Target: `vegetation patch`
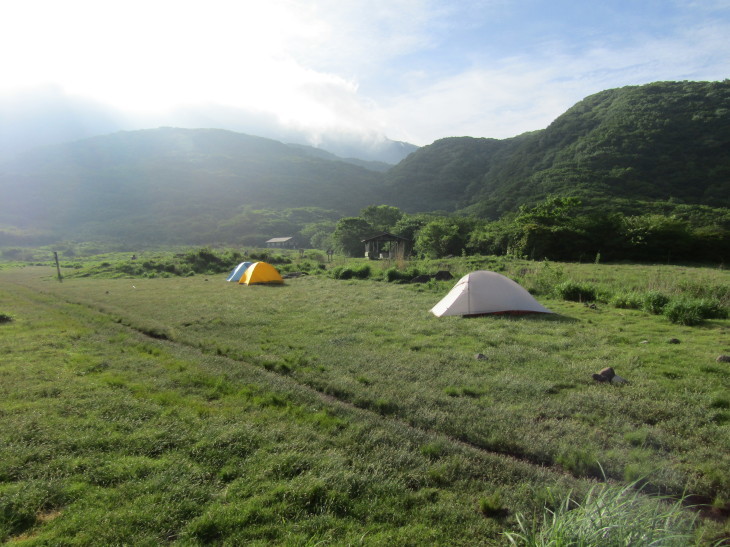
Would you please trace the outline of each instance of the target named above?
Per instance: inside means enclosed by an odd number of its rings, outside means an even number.
[[[594,486],[582,500],[571,494],[551,501],[552,507],[546,507],[541,519],[530,521],[524,514],[517,515],[520,531],[504,533],[511,544],[532,547],[552,545],[674,545],[679,546],[693,543],[695,517],[685,514],[681,501],[642,498],[637,482],[625,486],[614,486],[602,485]]]
[[[596,289],[593,285],[583,282],[565,281],[555,286],[554,291],[555,293],[560,299],[577,302],[595,302],[597,294]]]

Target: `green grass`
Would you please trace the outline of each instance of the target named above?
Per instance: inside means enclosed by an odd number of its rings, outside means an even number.
[[[638,482],[623,487],[603,485],[593,487],[581,501],[569,495],[551,501],[554,508],[546,507],[541,521],[528,522],[524,516],[518,516],[520,532],[509,532],[505,534],[512,544],[529,547],[581,545],[640,545],[685,546],[694,543],[693,527],[696,516],[689,516],[684,510],[681,500],[676,501],[658,498],[648,499],[641,496]]]
[[[642,494],[692,495],[722,512],[730,486],[730,414],[727,401],[730,374],[715,358],[727,352],[728,319],[708,319],[700,326],[675,325],[662,316],[599,302],[595,307],[538,294],[540,301],[560,315],[535,317],[434,318],[428,311],[455,282],[414,286],[367,280],[338,280],[316,275],[290,280],[282,287],[245,287],[224,282],[225,275],[140,279],[67,278],[59,284],[47,265],[1,272],[0,309],[15,319],[2,325],[0,483],[1,537],[40,543],[62,543],[76,537],[108,543],[204,542],[353,543],[469,544],[505,542],[504,532],[521,530],[516,515],[541,516],[546,489],[583,499],[595,477],[628,482],[641,478]],[[485,262],[535,288],[549,276],[591,284],[601,295],[625,290],[718,299],[729,274],[718,270],[682,270],[626,266],[623,283],[619,266],[561,264]],[[622,386],[595,384],[590,375],[608,365],[630,382]],[[703,538],[722,533],[723,525],[702,520]],[[699,278],[716,288],[704,295],[684,282]],[[479,268],[480,264],[457,258],[451,269],[458,279],[460,267]],[[379,275],[393,265],[374,263],[370,275]]]

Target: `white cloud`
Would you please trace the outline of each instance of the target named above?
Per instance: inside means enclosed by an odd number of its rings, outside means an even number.
[[[603,89],[664,79],[724,79],[730,70],[730,54],[726,45],[730,27],[723,13],[729,0],[699,4],[677,0],[678,11],[661,26],[620,38],[620,24],[607,33],[589,27],[584,34],[591,42],[576,42],[575,36],[521,34],[522,27],[515,27],[513,44],[524,44],[505,53],[489,31],[514,20],[518,4],[507,0],[472,0],[449,4],[433,0],[210,0],[204,3],[197,0],[25,0],[0,4],[0,91],[56,82],[70,94],[87,97],[173,125],[179,112],[190,114],[198,105],[218,121],[224,112],[239,112],[238,118],[271,122],[310,134],[314,141],[325,132],[378,134],[422,144],[450,135],[505,137],[544,127],[580,98]],[[530,28],[551,28],[548,20]],[[557,1],[561,10],[570,9],[565,2]]]

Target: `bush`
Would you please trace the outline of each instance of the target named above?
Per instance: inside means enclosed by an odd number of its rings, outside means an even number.
[[[383,275],[385,280],[388,282],[403,283],[407,283],[412,279],[420,274],[419,270],[415,268],[411,268],[407,270],[401,271],[394,267],[385,270]]]
[[[352,278],[354,274],[353,270],[351,268],[347,268],[340,266],[331,269],[330,274],[332,278],[342,280],[347,280]]]
[[[580,302],[588,302],[595,301],[597,292],[595,286],[587,283],[582,283],[571,281],[565,281],[555,286],[555,292],[558,297],[564,300]]]
[[[615,294],[610,300],[611,305],[617,308],[624,309],[641,309],[643,304],[643,299],[641,295],[633,290],[628,292],[623,292]]]
[[[353,276],[359,279],[366,279],[370,277],[371,273],[371,268],[369,264],[365,264],[353,270]]]
[[[688,326],[692,326],[700,324],[703,320],[698,306],[691,301],[687,300],[676,300],[668,303],[663,309],[663,314],[673,323]]]
[[[657,315],[661,314],[664,308],[670,300],[668,296],[658,291],[650,291],[644,294],[642,309],[646,312]]]
[[[5,323],[11,322],[13,320],[12,316],[9,315],[4,313],[0,313],[0,324]]]
[[[728,314],[727,309],[722,306],[719,301],[712,299],[692,299],[686,298],[671,301],[664,306],[663,310],[663,314],[673,323],[689,326],[697,325],[701,323],[706,319],[722,319],[727,318]]]
[[[698,300],[696,303],[700,311],[702,317],[706,319],[724,319],[728,318],[728,309],[722,305],[722,304],[718,299],[712,298],[704,298]]]

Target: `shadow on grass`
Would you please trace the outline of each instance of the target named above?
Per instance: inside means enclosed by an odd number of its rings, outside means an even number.
[[[581,321],[576,318],[555,313],[494,313],[492,314],[486,314],[464,315],[463,318],[468,319],[480,319],[489,318],[497,320],[518,321],[535,321],[558,322],[573,323]]]

